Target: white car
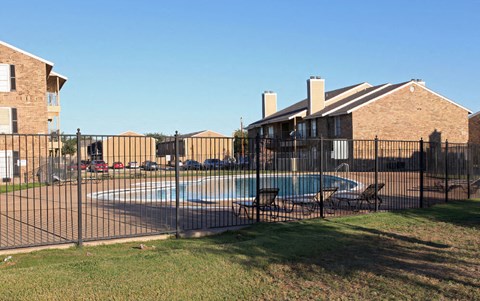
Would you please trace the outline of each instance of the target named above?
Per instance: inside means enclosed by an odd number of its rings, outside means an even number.
[[[139,164],[137,163],[139,162],[133,161],[131,162],[129,162],[127,166],[127,167],[131,169],[135,169],[140,168]]]

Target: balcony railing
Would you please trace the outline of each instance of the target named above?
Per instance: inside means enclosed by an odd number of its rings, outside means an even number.
[[[58,96],[56,93],[48,92],[46,96],[47,102],[47,106],[58,106],[60,105],[59,101]]]

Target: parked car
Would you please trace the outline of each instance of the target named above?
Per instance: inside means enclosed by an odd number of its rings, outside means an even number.
[[[88,167],[90,163],[89,161],[85,160],[81,160],[80,167],[81,170],[86,170]],[[77,170],[78,166],[79,165],[75,162],[72,162],[68,167],[69,170]]]
[[[124,169],[124,164],[121,162],[113,162],[112,167],[112,169]]]
[[[183,165],[183,169],[186,170],[201,170],[203,168],[202,164],[197,161],[193,160],[186,160]]]
[[[247,157],[239,157],[237,162],[236,164],[239,169],[249,169],[250,167],[250,162],[249,157],[245,156]]]
[[[236,161],[235,158],[231,157],[232,158],[228,158],[220,162],[220,167],[223,169],[235,169],[236,165]]]
[[[132,161],[127,164],[127,168],[133,169],[140,168],[140,164],[139,166],[138,162],[134,161]]]
[[[92,172],[108,172],[108,165],[102,160],[93,160],[90,164],[88,169]]]
[[[221,161],[218,159],[206,159],[203,164],[205,170],[206,169],[208,170],[213,169],[220,169],[221,167]]]
[[[149,171],[159,170],[159,166],[156,162],[152,161],[146,161],[142,163],[142,165],[143,169]]]

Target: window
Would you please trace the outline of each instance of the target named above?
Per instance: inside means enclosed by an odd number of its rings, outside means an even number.
[[[274,128],[273,126],[269,126],[268,129],[268,138],[274,138]]]
[[[311,120],[311,137],[317,137],[317,125],[316,120]]]
[[[337,137],[341,135],[341,121],[340,116],[335,116],[334,119],[334,136]]]
[[[1,107],[0,108],[0,134],[7,134],[18,133],[17,108]]]
[[[298,123],[297,128],[297,138],[306,138],[306,124],[302,122],[303,123]]]
[[[15,91],[16,89],[15,67],[14,65],[2,64],[0,64],[0,92],[6,92]]]

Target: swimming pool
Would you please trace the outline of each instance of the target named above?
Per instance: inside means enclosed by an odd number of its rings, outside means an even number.
[[[192,181],[181,181],[179,187],[180,188],[179,197],[180,201],[213,203],[226,200],[249,199],[255,197],[256,191],[256,177],[245,177],[207,177]],[[170,181],[165,182],[156,182],[144,183],[130,189],[126,189],[119,191],[105,191],[93,194],[91,196],[98,199],[108,200],[129,201],[162,202],[170,202],[175,201],[176,197],[175,183]],[[320,175],[305,175],[291,176],[278,175],[274,176],[262,176],[260,182],[260,188],[279,187],[279,197],[285,197],[299,195],[314,194],[320,190]],[[351,191],[357,189],[360,184],[352,180],[331,175],[323,175],[323,187],[338,187],[340,191]]]

